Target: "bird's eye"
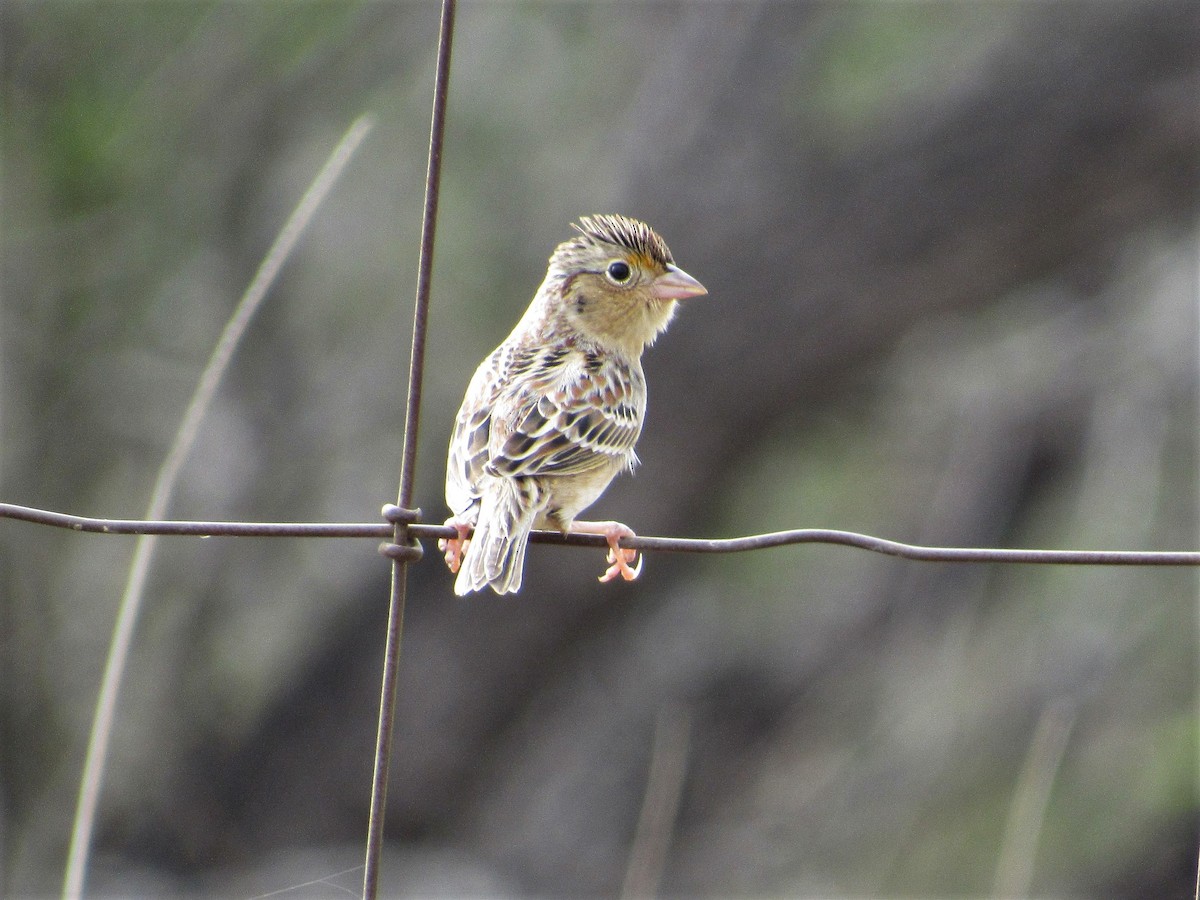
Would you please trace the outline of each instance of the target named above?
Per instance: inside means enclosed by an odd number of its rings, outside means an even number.
[[[629,265],[623,261],[619,260],[614,260],[607,266],[606,273],[609,279],[615,283],[622,284],[628,282],[632,275],[632,271]]]

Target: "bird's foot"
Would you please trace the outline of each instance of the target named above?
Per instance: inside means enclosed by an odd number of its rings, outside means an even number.
[[[438,549],[444,552],[444,559],[451,573],[458,573],[464,555],[470,542],[467,536],[472,530],[472,524],[457,517],[451,517],[445,521],[445,525],[454,528],[459,536],[455,538],[441,538],[438,542]]]
[[[608,582],[620,577],[627,581],[635,580],[641,573],[644,561],[644,555],[639,554],[637,550],[619,547],[620,538],[636,538],[635,532],[623,524],[614,521],[600,522],[573,522],[570,531],[580,533],[600,534],[605,537],[609,547],[606,561],[610,564],[606,572],[597,579],[602,582]]]

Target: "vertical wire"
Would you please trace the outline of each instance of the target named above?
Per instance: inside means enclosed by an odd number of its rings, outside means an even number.
[[[424,204],[400,480],[397,505],[404,509],[410,508],[413,492],[431,278],[447,99],[455,0],[443,0],[437,55],[430,142]],[[391,589],[369,819],[363,887],[363,900],[376,900],[388,780],[392,749],[397,677],[407,589],[408,559],[398,555],[393,561]],[[396,521],[393,542],[400,549],[409,546],[408,522]]]

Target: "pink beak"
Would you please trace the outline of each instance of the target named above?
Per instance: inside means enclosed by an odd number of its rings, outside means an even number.
[[[681,269],[673,265],[668,265],[666,273],[656,278],[651,285],[651,291],[656,298],[664,300],[678,300],[708,294],[707,289],[697,280]]]

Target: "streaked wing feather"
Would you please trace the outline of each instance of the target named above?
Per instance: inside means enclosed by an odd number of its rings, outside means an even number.
[[[527,371],[519,394],[502,393],[494,413],[490,445],[489,471],[505,476],[577,474],[612,462],[614,458],[632,461],[633,448],[640,433],[644,411],[645,388],[642,372],[614,358],[594,358],[583,365],[583,354],[546,353]]]
[[[448,506],[457,514],[463,513],[480,499],[481,485],[487,463],[492,411],[503,376],[507,354],[506,348],[502,345],[487,358],[476,370],[457,415],[451,439],[446,484],[446,498]]]

